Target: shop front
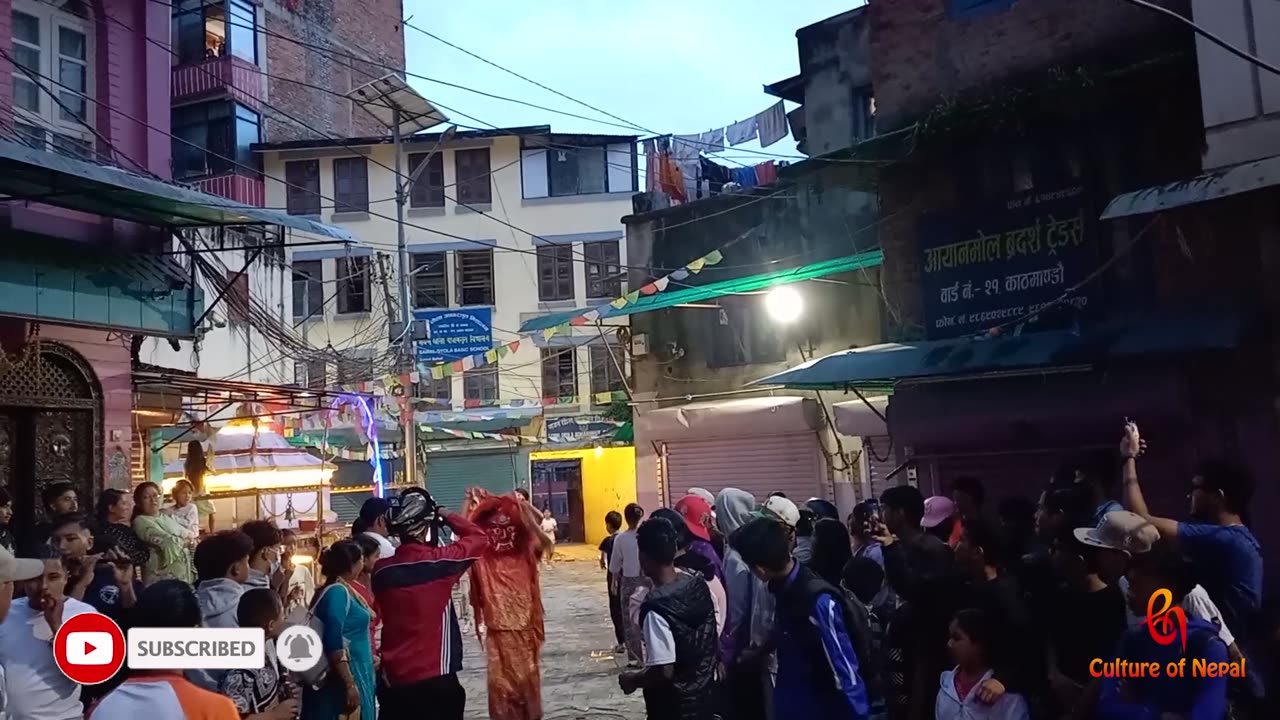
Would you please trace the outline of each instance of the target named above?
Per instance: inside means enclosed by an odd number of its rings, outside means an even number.
[[[1002,498],[1020,495],[1035,500],[1057,467],[1069,460],[1113,457],[1126,419],[1138,422],[1151,445],[1140,466],[1151,482],[1143,485],[1152,511],[1177,517],[1186,513],[1185,491],[1196,461],[1229,449],[1239,420],[1250,408],[1265,409],[1249,399],[1250,378],[1259,377],[1244,351],[1250,323],[1235,313],[1205,311],[1196,314],[1129,313],[1081,330],[1046,331],[1018,336],[956,339],[879,345],[835,353],[756,382],[810,390],[841,390],[872,383],[896,383],[886,409],[888,433],[897,460],[908,464],[893,483],[915,482],[926,495],[947,494],[957,476],[975,476],[983,481],[992,507]]]
[[[635,449],[631,447],[596,447],[568,450],[545,450],[531,454],[532,484],[532,500],[539,509],[550,506],[560,528],[560,540],[598,545],[606,536],[604,517],[611,511],[622,513],[626,505],[636,501],[635,464]]]
[[[822,427],[820,410],[814,400],[800,397],[761,397],[712,402],[699,402],[637,414],[635,421],[636,446],[651,445],[657,453],[656,487],[660,504],[671,505],[696,486],[714,492],[729,487],[745,490],[762,499],[777,490],[802,501],[811,497],[831,498],[832,488],[819,434]]]
[[[427,489],[439,505],[452,511],[462,509],[466,489],[475,487],[497,494],[512,493],[516,488],[529,488],[529,449],[523,448],[514,440],[510,442],[454,442],[458,449],[434,450],[427,453],[424,471]]]

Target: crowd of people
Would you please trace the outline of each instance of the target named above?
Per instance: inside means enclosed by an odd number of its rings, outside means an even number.
[[[1182,522],[1151,514],[1137,474],[1146,445],[1135,424],[1127,423],[1118,450],[1069,459],[1045,484],[1037,498],[1006,497],[990,510],[980,478],[956,477],[945,496],[924,497],[913,485],[890,487],[876,500],[863,501],[842,521],[832,503],[813,499],[799,506],[780,492],[759,500],[741,489],[725,488],[714,496],[696,487],[672,509],[646,513],[635,503],[605,519],[610,536],[600,547],[619,652],[629,659],[618,685],[628,694],[641,690],[649,718],[752,720],[798,717],[856,720],[1244,720],[1277,716],[1266,694],[1271,644],[1262,628],[1262,557],[1246,520],[1255,485],[1249,475],[1231,462],[1204,462],[1189,481],[1190,518]],[[1159,667],[1156,674],[1131,672],[1134,667]]]
[[[9,530],[11,498],[0,496],[0,720],[136,720],[140,717],[212,720],[357,720],[421,718],[426,707],[434,719],[461,720],[466,696],[456,676],[462,666],[462,643],[452,592],[461,577],[472,569],[471,602],[484,627],[489,673],[490,716],[499,720],[541,719],[540,661],[543,627],[538,574],[539,560],[550,553],[554,541],[541,531],[544,519],[522,495],[496,497],[475,489],[467,494],[466,516],[444,512],[424,489],[412,488],[393,499],[373,498],[364,503],[350,538],[337,540],[320,554],[315,572],[297,556],[298,535],[265,519],[214,532],[202,529],[192,483],[180,481],[166,499],[155,483],[142,483],[131,492],[104,490],[92,517],[80,511],[78,495],[70,485],[52,484],[42,490],[46,519],[17,538]],[[122,627],[261,628],[267,641],[262,669],[165,671],[121,669],[109,682],[82,688],[57,669],[52,640],[67,619],[82,613],[105,613]],[[306,624],[320,633],[323,662],[312,672],[289,673],[280,664],[275,642],[286,627]]]

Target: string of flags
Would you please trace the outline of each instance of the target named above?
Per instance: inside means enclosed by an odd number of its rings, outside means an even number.
[[[640,297],[649,296],[665,291],[672,281],[679,282],[685,280],[691,275],[698,274],[706,267],[718,264],[724,259],[721,251],[717,249],[660,278],[609,302],[591,308],[561,324],[542,331],[544,341],[561,332],[568,332],[572,327],[585,325],[594,322],[603,316],[608,316],[612,310],[620,310],[637,301]]]

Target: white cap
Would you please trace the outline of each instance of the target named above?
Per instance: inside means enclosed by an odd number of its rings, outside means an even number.
[[[17,558],[5,548],[0,547],[0,582],[9,582],[29,580],[38,577],[44,573],[44,562],[40,560]]]
[[[795,528],[800,519],[800,513],[798,507],[790,499],[779,496],[770,496],[761,508],[762,515],[782,522],[790,527]]]

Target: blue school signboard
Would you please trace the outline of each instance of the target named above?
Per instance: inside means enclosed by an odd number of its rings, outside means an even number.
[[[420,324],[424,339],[416,341],[416,357],[419,362],[430,363],[456,360],[469,355],[486,352],[493,348],[493,336],[491,323],[492,309],[487,307],[473,308],[430,310],[418,310],[414,312],[415,321]]]

